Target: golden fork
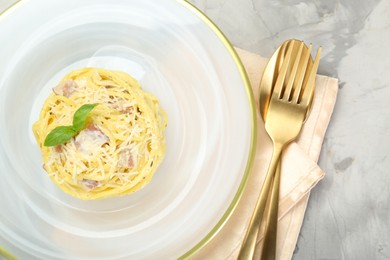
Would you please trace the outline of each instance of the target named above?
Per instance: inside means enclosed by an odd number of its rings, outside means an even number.
[[[311,44],[308,51],[302,52],[304,44],[302,41],[296,54],[294,53],[295,59],[291,59],[292,55],[296,50],[293,46],[295,42],[291,41],[286,45],[287,52],[285,56],[282,56],[282,64],[275,84],[273,88],[266,114],[265,124],[266,130],[273,142],[274,146],[274,151],[264,184],[259,197],[242,246],[239,255],[238,259],[252,259],[263,214],[273,179],[274,183],[269,204],[270,204],[266,226],[265,236],[263,244],[262,259],[275,259],[276,251],[277,217],[278,209],[280,178],[280,171],[275,170],[284,147],[298,136],[310,107],[314,92],[315,78],[318,66],[321,47],[318,51],[313,66],[309,63],[311,47]]]

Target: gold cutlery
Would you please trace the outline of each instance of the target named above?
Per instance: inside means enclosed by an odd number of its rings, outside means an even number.
[[[303,42],[295,40],[287,41],[278,49],[270,60],[264,72],[260,92],[260,110],[265,123],[266,130],[273,142],[274,150],[269,168],[266,177],[239,254],[239,259],[252,259],[260,227],[268,198],[270,196],[269,207],[265,225],[265,233],[262,254],[262,259],[275,259],[276,253],[277,218],[278,212],[280,173],[279,160],[284,147],[298,136],[304,122],[309,112],[314,92],[316,71],[317,72],[321,48],[318,51],[314,63],[312,63],[310,55],[312,45],[308,49]],[[269,193],[272,185],[272,191],[269,195]]]

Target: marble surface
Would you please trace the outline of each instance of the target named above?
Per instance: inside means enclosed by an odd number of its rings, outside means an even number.
[[[326,0],[294,0],[290,1],[242,0],[191,0],[195,5],[206,13],[221,29],[235,46],[269,57],[279,44],[290,38],[296,38],[323,48],[323,57],[321,61],[319,73],[340,79],[338,99],[332,119],[326,135],[319,162],[320,167],[325,171],[326,176],[312,191],[305,218],[294,254],[293,259],[390,259],[390,169],[390,158],[388,154],[390,150],[390,15],[390,1],[386,0]]]
[[[293,0],[289,1],[275,0],[191,0],[197,7],[205,12],[221,29],[235,46],[269,57],[279,44],[286,39],[295,38],[324,47],[319,73],[338,78],[340,82],[337,104],[324,142],[319,164],[326,173],[326,177],[316,186],[312,192],[305,218],[293,259],[390,259],[390,169],[390,155],[390,111],[389,107],[390,93],[390,0]],[[12,3],[16,0],[0,0],[0,11]]]

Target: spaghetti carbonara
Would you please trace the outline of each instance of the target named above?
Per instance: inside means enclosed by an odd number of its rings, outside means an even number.
[[[85,68],[70,73],[53,89],[53,93],[46,100],[41,111],[39,119],[33,126],[33,131],[42,153],[45,170],[53,181],[65,192],[81,199],[89,200],[123,195],[137,191],[148,183],[164,157],[165,149],[164,131],[167,124],[167,116],[160,106],[156,97],[143,91],[138,82],[126,73],[94,68]],[[90,113],[82,130],[64,144],[48,147],[43,144],[49,132],[59,126],[71,125],[75,111],[84,104],[98,104]]]

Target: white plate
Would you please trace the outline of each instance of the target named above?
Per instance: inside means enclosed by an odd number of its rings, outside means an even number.
[[[226,221],[239,200],[254,155],[255,127],[254,103],[250,87],[241,64],[232,47],[217,28],[206,17],[185,1],[163,0],[85,0],[81,1],[73,0],[26,0],[18,3],[0,17],[0,194],[0,246],[22,259],[108,259],[163,259],[189,256],[206,244]],[[51,182],[43,170],[41,156],[32,134],[31,125],[37,119],[42,104],[53,86],[70,70],[90,66],[123,70],[138,78],[145,90],[157,95],[169,118],[169,123],[166,131],[167,149],[166,157],[149,185],[132,195],[97,201],[81,201],[65,194]]]

